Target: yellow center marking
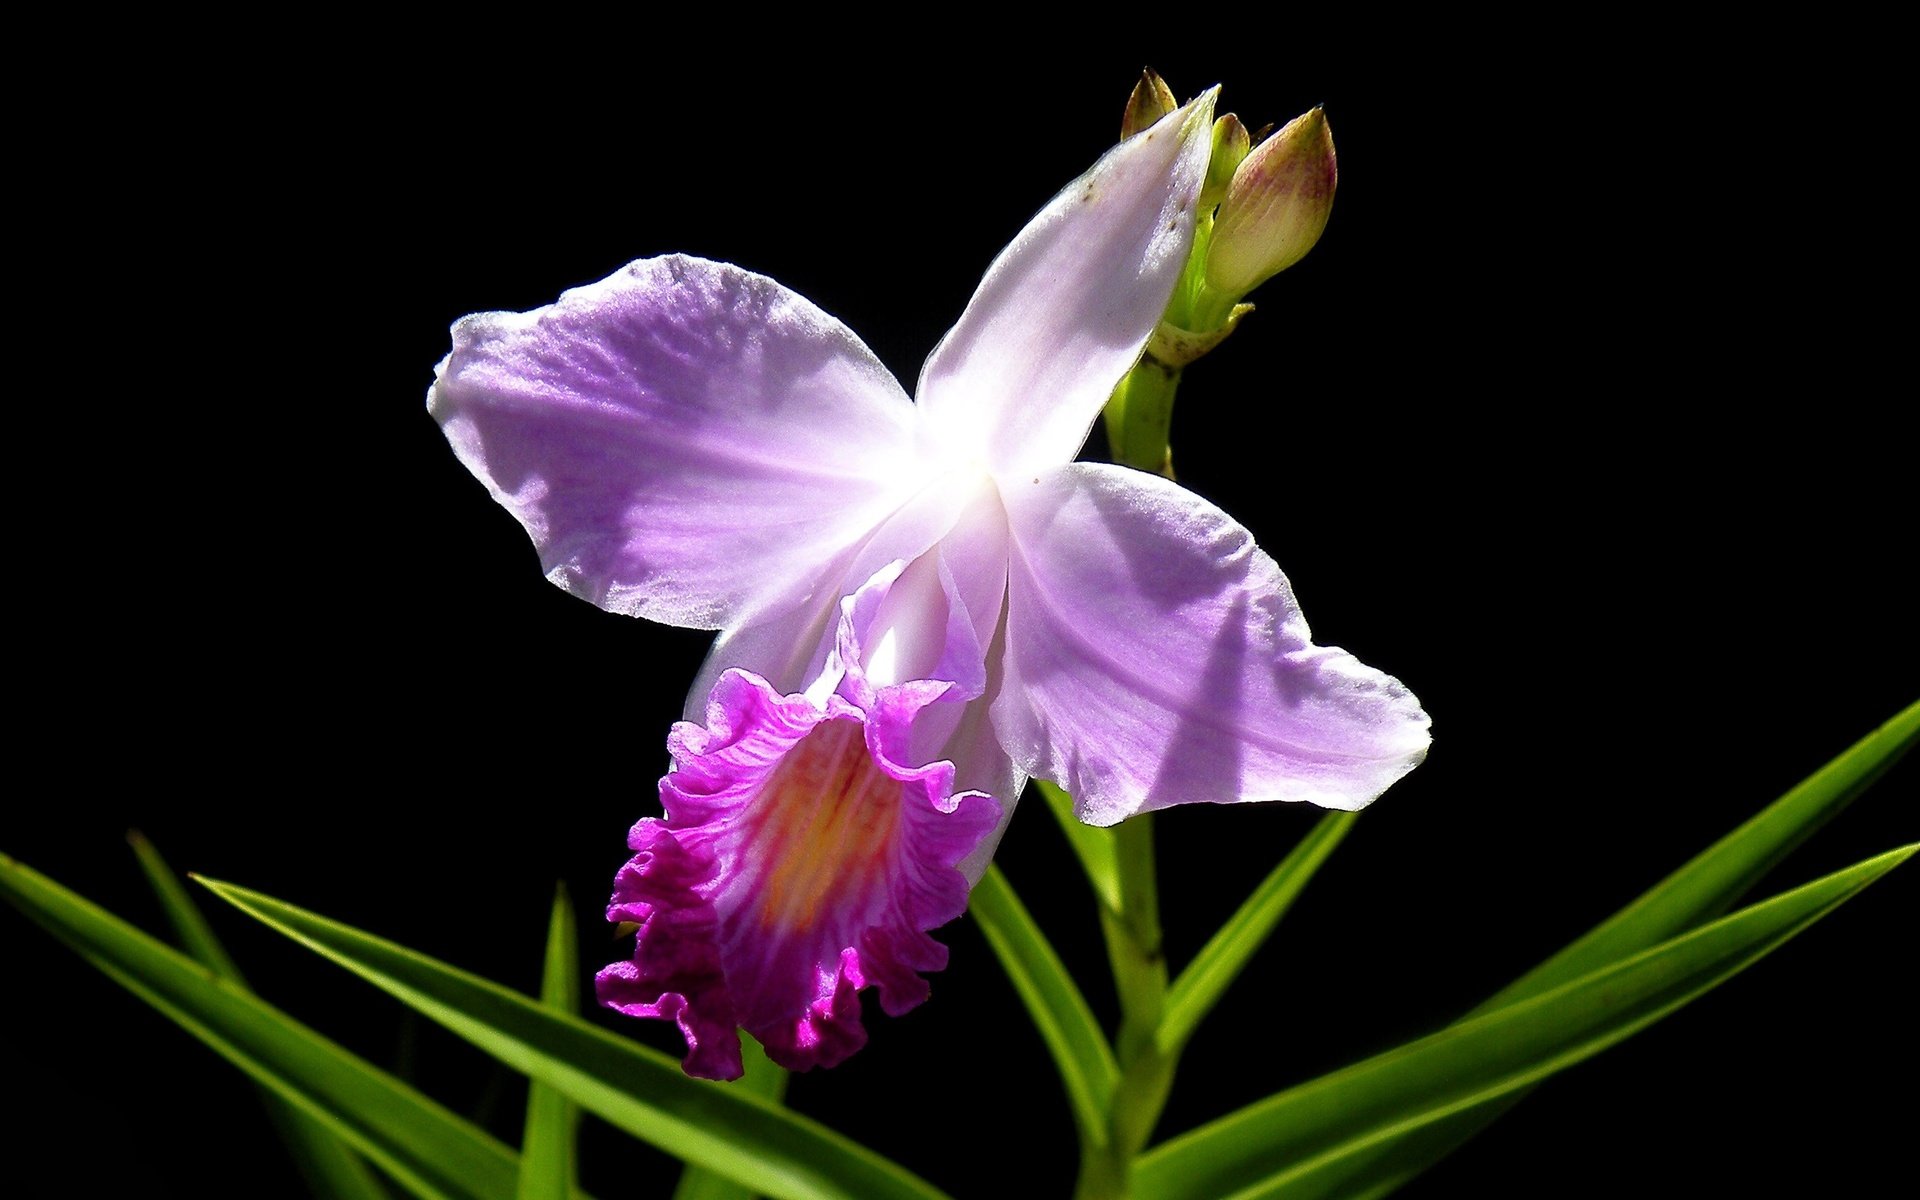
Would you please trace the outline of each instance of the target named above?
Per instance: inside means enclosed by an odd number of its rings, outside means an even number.
[[[901,784],[887,775],[869,756],[859,722],[843,718],[822,722],[783,757],[754,802],[745,852],[749,861],[764,863],[760,917],[763,926],[805,932],[824,914],[825,903],[833,893],[847,889],[867,890],[876,884],[891,847],[899,817]]]

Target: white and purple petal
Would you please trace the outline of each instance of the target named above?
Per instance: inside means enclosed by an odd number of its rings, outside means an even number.
[[[911,564],[896,563],[880,569],[843,606],[836,663],[859,667],[843,681],[830,670],[826,676],[854,695],[866,676],[890,678],[900,674],[952,682],[953,686],[922,710],[912,728],[912,760],[946,759],[956,765],[956,787],[1005,798],[999,824],[961,866],[970,883],[979,881],[1027,780],[1004,751],[988,715],[1002,682],[1003,623],[1009,548],[1006,514],[994,482],[982,474],[970,488],[961,482],[948,489],[966,498],[941,541]]]
[[[557,303],[529,313],[480,313],[454,326],[452,354],[440,364],[428,403],[460,458],[530,533],[550,580],[604,608],[680,626],[719,628],[789,611],[890,516],[925,478],[915,465],[912,406],[891,375],[843,324],[768,278],[723,263],[673,256],[635,262],[606,280],[565,293]]]
[[[756,1036],[774,1061],[793,1070],[835,1065],[865,1043],[857,991],[873,985],[883,1010],[897,1016],[927,998],[923,973],[944,967],[947,953],[927,932],[963,913],[969,884],[956,868],[996,826],[1001,807],[988,795],[954,791],[952,763],[910,764],[894,758],[920,705],[943,689],[882,688],[872,713],[835,694],[821,703],[802,695],[783,696],[756,677],[737,670],[720,676],[704,726],[681,722],[668,740],[676,765],[660,786],[667,817],[640,821],[629,838],[635,856],[618,876],[608,919],[639,924],[634,956],[600,972],[600,1000],[630,1015],[672,1018],[687,1037],[686,1071],[699,1077],[734,1078],[741,1073],[737,1028]]]
[[[1005,682],[993,707],[994,726],[1018,767],[1068,788],[1084,821],[1107,826],[1140,812],[1182,803],[1282,799],[1357,810],[1422,761],[1429,745],[1429,718],[1406,687],[1336,647],[1315,646],[1285,577],[1242,526],[1202,498],[1160,477],[1105,464],[1072,464],[1020,487],[1002,486],[1014,542],[1005,633]]]
[[[807,574],[776,589],[763,606],[739,619],[719,636],[690,693],[685,715],[691,721],[702,717],[707,695],[724,671],[738,668],[760,675],[784,693],[812,689],[828,666],[841,604],[891,565],[916,561],[937,545],[954,542],[971,546],[999,544],[999,558],[984,560],[985,574],[966,576],[957,594],[986,624],[975,632],[982,648],[990,639],[1004,587],[1004,524],[990,478],[977,468],[924,471],[913,494],[849,549]]]
[[[917,391],[930,453],[982,460],[997,474],[1014,475],[1072,460],[1119,379],[1130,369],[1160,318],[1188,256],[1197,199],[1209,158],[1214,91],[1209,92],[1113,149],[1047,204],[993,262],[961,318],[926,361]]]

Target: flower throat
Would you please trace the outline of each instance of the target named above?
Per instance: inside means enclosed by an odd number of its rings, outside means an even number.
[[[762,927],[804,931],[810,928],[834,893],[873,882],[891,854],[899,816],[900,786],[871,760],[860,722],[839,718],[821,723],[784,757],[757,796],[746,818],[749,824],[747,859],[772,865],[754,886],[761,894],[757,908]]]

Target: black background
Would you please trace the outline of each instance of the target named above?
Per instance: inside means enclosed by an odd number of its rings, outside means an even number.
[[[1319,637],[1403,678],[1435,717],[1431,760],[1372,809],[1194,1042],[1162,1131],[1171,1132],[1444,1023],[1607,914],[1916,696],[1920,657],[1912,616],[1909,326],[1867,286],[1896,267],[1876,64],[1831,42],[1598,42],[1532,30],[1525,54],[1497,50],[1490,30],[1405,31],[1394,52],[1255,27],[1203,52],[1143,39],[1112,52],[904,41],[886,56],[809,42],[749,52],[724,28],[503,29],[402,57],[373,29],[267,34],[240,63],[160,56],[104,84],[100,120],[55,111],[23,134],[22,290],[39,306],[16,343],[20,497],[14,796],[0,810],[0,848],[150,928],[160,924],[121,835],[140,826],[178,866],[259,888],[517,986],[535,985],[549,889],[565,878],[580,908],[589,968],[620,953],[595,917],[633,819],[651,812],[663,741],[708,637],[604,615],[544,584],[525,536],[453,459],[421,403],[450,322],[469,310],[533,308],[636,257],[683,250],[764,271],[843,319],[907,382],[1002,243],[1110,142],[1133,72],[1151,60],[1184,95],[1213,82],[1252,126],[1325,103],[1341,153],[1340,200],[1320,248],[1256,296],[1260,311],[1185,383],[1173,433],[1182,480],[1246,522],[1291,577]],[[1907,867],[1734,983],[1549,1085],[1403,1195],[1858,1191],[1904,1164],[1911,1129],[1913,869]],[[149,1195],[290,1195],[299,1185],[240,1075],[7,911],[8,1160],[34,1196],[130,1185]],[[956,922],[932,1002],[903,1020],[871,1019],[872,1044],[844,1068],[795,1080],[792,1102],[961,1196],[1068,1192],[1073,1134],[1043,1049],[975,929]],[[234,914],[216,923],[268,998],[516,1139],[522,1086],[388,1000]],[[1229,806],[1160,817],[1168,942],[1181,962],[1313,820],[1312,812]],[[1051,821],[1037,802],[1017,816],[1000,857],[1104,1016],[1114,1013],[1090,908]],[[1774,875],[1771,891],[1914,839],[1915,768],[1903,767]],[[671,1164],[588,1122],[584,1182],[600,1195],[666,1196]],[[52,1164],[83,1183],[33,1183]],[[667,1030],[622,1022],[669,1050]]]

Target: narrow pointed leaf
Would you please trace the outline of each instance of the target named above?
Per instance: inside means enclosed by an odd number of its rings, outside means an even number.
[[[784,1098],[790,1073],[768,1059],[762,1046],[749,1035],[742,1035],[743,1077],[732,1085],[777,1104]],[[752,1200],[759,1194],[755,1190],[705,1168],[689,1164],[684,1169],[672,1200]]]
[[[1920,703],[1914,703],[1794,787],[1767,808],[1589,932],[1501,990],[1467,1015],[1469,1019],[1533,996],[1694,927],[1724,911],[1740,895],[1895,764],[1920,737]],[[1335,1160],[1293,1181],[1288,1194],[1301,1200],[1357,1200],[1385,1195],[1421,1173],[1525,1097],[1521,1090],[1381,1144],[1363,1154]]]
[[[579,1111],[564,1094],[535,1079],[530,1085],[516,1200],[567,1200],[575,1191],[575,1141]],[[550,915],[540,997],[543,1006],[571,1015],[580,1009],[576,929],[571,902],[564,886],[557,887]]]
[[[361,1159],[319,1120],[307,1116],[298,1106],[280,1098],[271,1088],[262,1086],[259,1093],[269,1117],[315,1194],[335,1200],[387,1200],[388,1196]],[[127,839],[186,952],[217,975],[244,990],[247,983],[179,879],[147,837],[134,830]]]
[[[1908,845],[1779,895],[1536,997],[1501,1008],[1268,1098],[1162,1145],[1138,1160],[1136,1192],[1163,1200],[1241,1200],[1294,1195],[1293,1184],[1327,1163],[1368,1151],[1382,1141],[1524,1088],[1629,1036],[1741,971],[1910,856],[1917,847]]]
[[[129,831],[127,838],[144,873],[184,950],[193,958],[221,977],[244,986],[243,976],[180,881],[151,842],[139,831]]]
[[[353,1147],[415,1195],[450,1200],[505,1200],[512,1196],[517,1166],[513,1151],[440,1106],[183,955],[9,857],[0,854],[0,894],[98,968]]]
[[[1088,826],[1074,816],[1072,799],[1067,792],[1052,783],[1037,779],[1032,782],[1053,813],[1102,906],[1117,913],[1122,903],[1116,854],[1111,829]]]
[[[1358,814],[1338,811],[1326,813],[1209,941],[1172,984],[1156,1039],[1162,1054],[1178,1054],[1187,1039],[1262,944],[1321,865],[1345,836]]]
[[[970,896],[969,909],[1001,963],[1051,1053],[1066,1090],[1076,1125],[1083,1138],[1098,1143],[1105,1142],[1107,1121],[1118,1071],[1114,1055],[1084,998],[1045,937],[998,868],[990,865]]]
[[[225,900],[364,978],[512,1068],[549,1085],[617,1127],[690,1162],[698,1163],[780,1200],[926,1200],[941,1193],[896,1164],[822,1126],[749,1093],[685,1076],[675,1060],[598,1028],[573,1015],[554,1012],[510,990],[400,946],[256,892],[212,880],[198,880]]]
[[[1726,909],[1792,851],[1895,764],[1920,737],[1920,702],[1914,703],[1792,789],[1774,803],[1575,942],[1566,947],[1475,1009],[1473,1016],[1549,989],[1688,929]]]

